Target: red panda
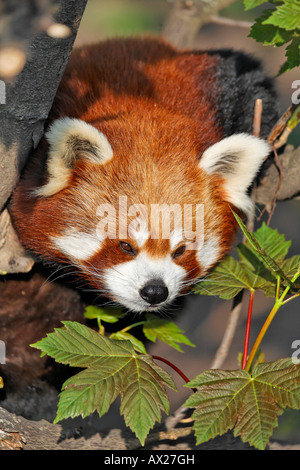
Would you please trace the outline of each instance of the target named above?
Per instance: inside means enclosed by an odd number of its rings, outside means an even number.
[[[154,311],[166,306],[198,279],[203,278],[228,252],[234,240],[236,225],[231,209],[247,214],[253,207],[247,192],[270,151],[265,139],[277,118],[276,94],[272,80],[266,76],[257,60],[245,54],[229,50],[209,51],[179,51],[161,39],[111,39],[100,44],[81,47],[73,51],[56,96],[47,122],[44,136],[29,162],[12,197],[11,210],[14,223],[22,244],[43,260],[54,261],[73,266],[81,277],[105,296],[133,311]],[[262,139],[251,136],[254,106],[256,98],[263,98]]]

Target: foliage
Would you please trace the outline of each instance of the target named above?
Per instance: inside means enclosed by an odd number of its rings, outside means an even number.
[[[55,422],[66,418],[81,415],[85,417],[97,410],[100,417],[106,412],[120,393],[121,401],[120,411],[124,416],[126,423],[134,432],[143,444],[149,431],[153,426],[156,420],[160,421],[161,411],[169,412],[169,403],[164,385],[176,389],[175,384],[169,374],[155,364],[150,355],[137,355],[130,341],[124,341],[109,339],[87,327],[76,322],[63,322],[64,327],[56,330],[33,346],[42,349],[43,354],[47,354],[58,362],[75,367],[84,367],[85,369],[66,381],[63,386]]]
[[[286,241],[284,235],[278,234],[277,230],[271,229],[264,223],[255,233],[255,238],[242,223],[240,219],[236,216],[243,229],[245,234],[248,238],[245,242],[237,246],[239,261],[231,256],[227,256],[212,272],[212,273],[194,287],[194,291],[199,294],[206,295],[216,295],[224,299],[230,299],[236,296],[242,289],[253,290],[253,291],[260,290],[268,297],[274,297],[276,292],[276,280],[279,276],[281,280],[281,292],[287,286],[291,286],[292,291],[298,287],[291,283],[291,280],[298,270],[300,262],[300,255],[296,255],[289,258],[285,258],[291,243],[290,241]]]
[[[107,336],[103,323],[117,323],[124,315],[120,309],[105,309],[93,306],[87,307],[85,315],[89,319],[97,319],[99,332],[75,322],[63,322],[63,326],[32,346],[53,358],[58,362],[85,369],[64,382],[61,393],[55,422],[80,415],[85,417],[97,410],[101,417],[120,394],[120,412],[124,417],[126,425],[130,427],[142,444],[156,421],[161,421],[161,412],[169,413],[169,404],[166,387],[177,389],[169,374],[157,365],[154,359],[166,362],[183,377],[195,393],[183,405],[193,408],[194,429],[198,444],[232,429],[235,436],[240,435],[243,441],[260,449],[265,448],[280,415],[285,408],[300,409],[300,365],[292,363],[291,359],[280,359],[274,362],[265,362],[263,354],[258,350],[266,330],[280,307],[300,295],[300,287],[298,283],[300,255],[287,258],[290,243],[283,235],[263,224],[256,232],[251,233],[236,214],[234,214],[246,238],[245,242],[237,246],[239,260],[228,255],[207,278],[193,288],[200,295],[215,295],[228,300],[245,288],[253,292],[260,289],[266,296],[274,297],[275,303],[255,343],[244,367],[232,371],[210,370],[202,372],[190,382],[175,365],[164,359],[148,355],[142,341],[127,331],[140,325],[146,338],[154,342],[158,339],[181,351],[180,344],[194,346],[173,322],[149,314],[142,320]]]
[[[279,73],[286,72],[300,65],[300,4],[298,0],[271,0],[269,3],[273,4],[274,8],[265,10],[257,19],[251,29],[250,36],[264,45],[271,45],[275,47],[286,45],[286,61],[280,69]],[[248,10],[264,4],[265,0],[244,0],[245,9]]]
[[[188,384],[188,386],[197,388],[196,393],[187,400],[184,406],[196,408],[193,415],[195,433],[198,444],[218,435],[222,435],[230,429],[234,429],[234,437],[240,435],[243,441],[261,450],[265,449],[274,428],[277,424],[277,416],[281,415],[286,407],[300,409],[300,393],[299,366],[292,364],[291,359],[281,359],[271,363],[265,363],[257,365],[251,374],[241,369],[233,371],[213,370],[204,371]]]

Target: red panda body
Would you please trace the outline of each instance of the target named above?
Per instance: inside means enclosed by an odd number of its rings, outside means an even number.
[[[212,52],[178,51],[158,39],[128,39],[111,41],[78,49],[73,52],[56,96],[46,127],[46,133],[27,166],[13,197],[11,210],[15,226],[24,245],[43,259],[72,264],[83,278],[106,296],[134,311],[157,310],[169,303],[191,283],[204,276],[230,249],[236,228],[231,208],[245,212],[252,210],[247,191],[269,151],[265,142],[250,135],[255,99],[262,98],[264,105],[262,136],[266,136],[277,117],[277,112],[272,106],[274,95],[272,82],[263,73],[258,62],[242,54],[226,51]],[[163,235],[165,220],[170,222],[168,236]],[[154,228],[153,210],[157,215]]]

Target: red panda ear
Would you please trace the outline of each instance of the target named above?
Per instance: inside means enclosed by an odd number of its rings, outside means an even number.
[[[48,177],[48,182],[43,186],[35,190],[35,195],[44,196],[50,196],[58,192],[66,187],[68,183],[74,167],[76,163],[79,159],[84,159],[94,163],[101,164],[109,160],[113,157],[113,151],[106,137],[93,126],[79,119],[63,118],[54,121],[47,133],[46,137],[50,145],[47,163]]]
[[[217,174],[223,178],[226,192],[226,200],[247,214],[251,212],[252,208],[252,203],[247,191],[255,178],[263,162],[270,152],[270,148],[266,141],[247,134],[235,134],[222,140],[208,148],[203,154],[200,160],[199,166],[209,174]]]

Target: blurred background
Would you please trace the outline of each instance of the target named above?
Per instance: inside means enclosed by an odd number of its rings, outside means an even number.
[[[174,311],[170,312],[170,319],[176,314],[176,321],[196,347],[183,346],[184,353],[180,353],[160,342],[149,346],[149,353],[169,358],[190,378],[210,367],[223,335],[231,308],[231,301],[222,301],[216,298],[190,294],[180,301]],[[165,0],[89,0],[79,30],[75,45],[77,46],[117,36],[142,35],[160,35],[173,3]],[[276,49],[270,46],[265,46],[248,37],[249,27],[229,26],[210,23],[201,28],[195,40],[194,47],[200,49],[232,48],[245,51],[261,58],[269,74],[275,76],[284,60],[285,51],[283,47]],[[261,346],[267,361],[290,356],[293,351],[291,347],[293,341],[300,338],[300,301],[296,299],[285,306],[277,315],[265,337]],[[289,255],[300,254],[300,201],[291,201],[278,204],[270,224],[271,228],[277,228],[280,233],[285,233],[287,240],[293,240]],[[238,327],[229,355],[222,368],[232,369],[237,368],[237,358],[243,347],[246,322],[248,295],[244,295],[243,308]],[[279,419],[280,427],[275,430],[274,438],[300,441],[300,412],[287,412]],[[255,297],[250,343],[255,339],[272,305],[272,301],[257,293]],[[300,72],[297,68],[277,78],[277,86],[279,93],[282,112],[291,104],[292,82],[300,78]],[[245,13],[242,0],[239,0],[221,12],[221,16],[241,21],[252,22],[267,5]],[[190,392],[182,387],[182,380],[178,378],[170,371],[177,384],[179,391],[170,393],[171,414],[181,405]],[[289,141],[297,147],[300,143],[300,131],[298,126]],[[111,426],[111,420],[120,420],[111,410],[103,420]],[[257,208],[257,215],[263,208]],[[117,424],[122,426],[122,418]]]

